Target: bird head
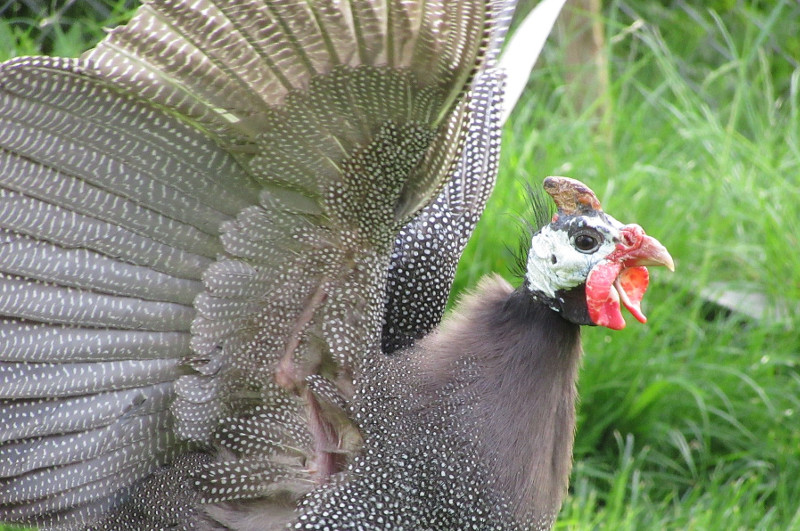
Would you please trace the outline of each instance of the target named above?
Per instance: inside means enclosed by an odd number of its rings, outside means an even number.
[[[622,303],[638,321],[645,323],[646,319],[641,309],[641,301],[648,285],[649,275],[645,266],[662,265],[674,271],[673,260],[665,247],[636,224],[625,225],[603,212],[597,197],[589,188],[579,181],[564,177],[548,177],[544,182],[544,189],[554,200],[557,210],[550,223],[544,226],[533,235],[525,266],[525,286],[535,297],[562,314],[564,318],[577,324],[599,325],[618,330],[624,328],[625,322],[621,312]]]

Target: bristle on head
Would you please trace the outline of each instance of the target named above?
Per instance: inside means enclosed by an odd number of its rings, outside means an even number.
[[[568,215],[576,215],[585,214],[593,211],[602,212],[602,208],[599,201],[593,191],[584,184],[577,180],[571,178],[559,176],[550,176],[545,179],[543,185],[544,189],[553,199],[558,209],[559,214]]]

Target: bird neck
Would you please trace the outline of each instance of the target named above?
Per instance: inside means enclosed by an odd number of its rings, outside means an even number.
[[[446,321],[427,345],[430,363],[439,366],[428,374],[449,378],[460,391],[450,398],[460,401],[464,422],[473,422],[481,436],[478,449],[498,492],[509,504],[520,520],[555,518],[567,487],[572,458],[575,422],[576,378],[581,355],[579,326],[567,321],[545,304],[535,299],[523,288],[516,290],[499,277],[490,277],[483,280],[476,291],[462,300],[452,317]]]

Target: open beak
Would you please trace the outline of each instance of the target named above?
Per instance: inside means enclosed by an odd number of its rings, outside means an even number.
[[[641,302],[649,282],[649,274],[646,266],[664,266],[674,272],[674,261],[664,246],[655,239],[645,234],[643,229],[637,225],[627,225],[621,229],[621,238],[616,247],[603,262],[594,267],[587,277],[586,286],[587,305],[590,317],[594,324],[617,330],[624,328],[626,324],[622,316],[620,304],[624,305],[639,322],[646,323],[646,318],[641,309]]]
[[[641,236],[634,236],[640,238],[638,246],[624,254],[624,263],[625,267],[640,266],[664,266],[673,273],[675,269],[673,259],[665,247],[657,240],[647,235],[642,231]]]

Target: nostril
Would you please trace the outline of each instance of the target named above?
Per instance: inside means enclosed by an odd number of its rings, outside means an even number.
[[[624,227],[621,231],[621,244],[626,247],[634,247],[640,244],[644,235],[644,230],[639,225],[633,224]]]
[[[634,235],[629,232],[625,232],[622,239],[624,244],[627,246],[631,246],[635,243],[635,239]]]

